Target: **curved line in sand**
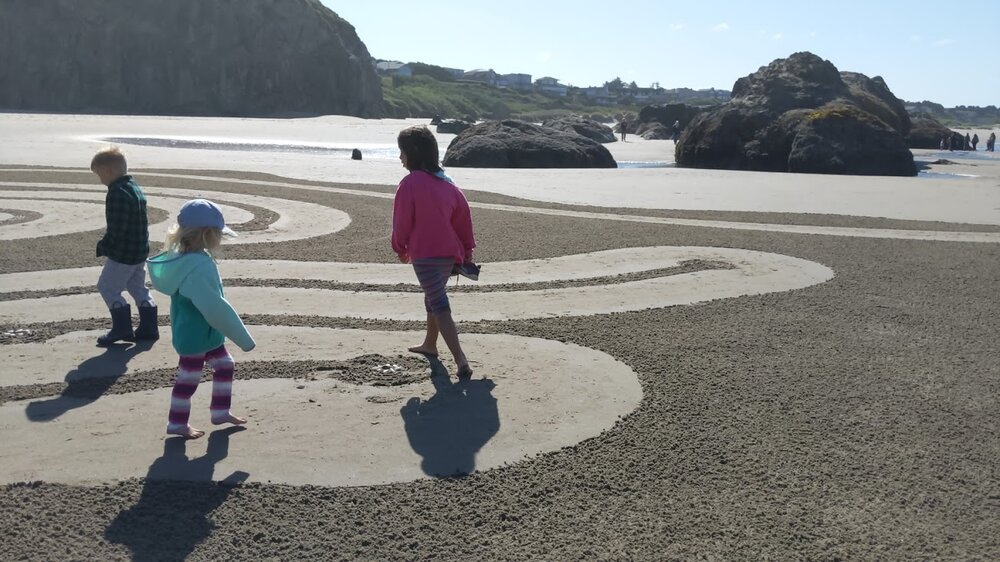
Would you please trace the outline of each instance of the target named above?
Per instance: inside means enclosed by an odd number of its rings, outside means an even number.
[[[483,263],[483,274],[477,283],[466,282],[470,287],[572,281],[633,274],[676,267],[689,260],[711,260],[737,264],[764,253],[737,249],[694,246],[657,246],[613,249],[548,258]],[[325,281],[350,284],[386,285],[413,284],[415,280],[412,266],[405,264],[295,261],[287,260],[222,259],[218,264],[222,277],[261,280],[291,279]],[[0,293],[56,290],[91,285],[101,271],[101,266],[80,268],[0,274]]]
[[[233,244],[248,244],[270,242],[281,242],[316,237],[337,232],[347,227],[352,222],[348,214],[340,210],[317,204],[270,197],[195,189],[180,189],[151,186],[142,186],[144,193],[149,196],[158,196],[163,201],[177,201],[177,205],[164,203],[158,207],[179,209],[185,198],[208,198],[220,202],[235,202],[269,209],[279,214],[279,218],[265,229],[241,233],[239,237],[226,243]],[[28,196],[35,193],[51,194],[57,192],[66,193],[94,193],[94,186],[90,184],[75,184],[32,182],[0,182],[0,187],[5,186],[35,188],[46,191],[17,191]],[[150,227],[151,236],[157,238],[160,233],[156,232],[162,226],[163,231],[175,221],[173,214],[168,220]],[[100,220],[85,225],[84,231],[99,229],[105,224],[102,210]],[[7,234],[8,227],[0,227],[0,240]],[[247,211],[239,210],[238,217],[244,217]]]
[[[762,223],[658,217],[626,214],[563,210],[526,206],[469,202],[471,207],[492,210],[602,220],[694,227],[745,230],[807,235],[816,235],[954,242],[983,243],[1000,243],[1000,232],[963,232],[928,230],[889,229]],[[377,198],[392,199],[394,195],[364,190],[311,185],[296,183],[185,174],[148,172],[140,174],[145,176],[234,183],[272,187],[280,187]],[[79,173],[84,170],[60,169],[50,169],[46,170],[9,168],[0,172]],[[0,181],[0,185],[24,185]]]
[[[170,394],[169,381],[164,381],[165,388],[106,396],[93,400],[63,396],[0,405],[0,424],[4,433],[4,446],[0,448],[0,482],[42,481],[83,484],[134,477],[221,480],[234,471],[249,472],[249,480],[297,485],[354,486],[410,481],[434,475],[487,470],[571,445],[600,434],[637,407],[643,395],[635,371],[604,353],[578,345],[510,335],[463,334],[463,345],[474,352],[475,381],[455,384],[453,378],[438,376],[421,383],[395,387],[358,386],[317,375],[316,380],[260,379],[241,381],[235,388],[234,411],[249,416],[251,430],[232,435],[228,455],[206,472],[197,470],[197,460],[215,440],[210,436],[181,446],[178,457],[168,458],[181,440],[163,440]],[[370,353],[393,355],[424,336],[416,332],[384,332],[319,328],[251,326],[261,346],[246,356],[236,349],[237,371],[242,360],[340,360]],[[0,359],[18,365],[18,383],[57,380],[99,352],[92,347],[96,332],[74,332],[44,343],[0,346]],[[166,331],[165,338],[127,363],[130,372],[160,368],[177,362]],[[211,430],[208,420],[209,387],[194,396],[191,424]],[[25,414],[57,414],[55,421],[31,422]],[[170,469],[157,472],[158,462],[172,462]]]
[[[35,191],[0,191],[0,203],[8,208],[34,211],[41,214],[41,218],[12,225],[0,225],[0,239],[9,240],[61,235],[92,231],[102,229],[105,222],[103,204],[105,197],[104,192],[75,191],[50,189],[43,192]],[[152,224],[148,227],[151,232],[166,232],[185,201],[184,197],[167,197],[150,194],[147,198],[148,206],[166,211],[171,216],[167,220]],[[253,213],[237,207],[218,202],[228,225],[244,224],[254,219]]]
[[[645,254],[648,258],[659,253],[660,265],[654,262],[619,266],[619,270],[645,271],[692,256],[721,260],[733,265],[733,269],[703,271],[604,285],[534,290],[456,293],[450,296],[456,321],[506,320],[566,316],[582,316],[693,304],[717,299],[794,290],[825,282],[835,275],[827,266],[803,259],[771,253],[727,248],[658,247],[603,252],[603,259]],[[424,320],[423,294],[414,292],[360,292],[320,289],[262,287],[230,287],[226,296],[242,314],[293,315],[409,321]],[[102,302],[90,293],[0,302],[0,323],[19,324],[105,317],[108,313]],[[389,269],[383,264],[341,264],[322,271],[327,264],[307,264],[303,268],[316,268],[321,273],[343,274],[343,279],[367,278],[370,282]],[[535,279],[595,277],[594,269],[586,266],[589,253],[563,258],[564,274],[556,266]],[[48,279],[47,286],[52,287],[60,282],[60,272],[8,274],[0,277],[0,287],[24,289],[35,278]],[[405,270],[395,267],[392,276],[381,280],[393,285],[406,276]],[[71,270],[77,280],[64,279],[74,287],[92,268]],[[236,264],[254,278],[253,260]],[[521,263],[511,269],[531,270],[532,266]],[[535,270],[542,269],[540,260],[534,260]]]

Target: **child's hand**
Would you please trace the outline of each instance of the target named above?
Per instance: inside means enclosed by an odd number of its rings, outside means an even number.
[[[401,263],[409,263],[409,259],[408,255],[404,254],[398,254],[398,258]]]

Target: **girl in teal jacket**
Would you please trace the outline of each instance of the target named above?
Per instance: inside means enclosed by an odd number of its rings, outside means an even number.
[[[148,259],[148,269],[153,288],[171,297],[170,317],[173,345],[180,357],[178,371],[171,399],[167,432],[195,440],[205,434],[189,424],[191,398],[197,388],[206,361],[213,370],[213,387],[210,409],[212,424],[245,424],[247,419],[233,415],[230,411],[234,363],[224,344],[227,337],[246,352],[251,350],[257,345],[237,313],[225,298],[221,278],[212,254],[219,248],[224,234],[235,235],[225,224],[221,210],[212,202],[200,198],[185,203],[180,210],[177,223],[168,233],[164,252]]]

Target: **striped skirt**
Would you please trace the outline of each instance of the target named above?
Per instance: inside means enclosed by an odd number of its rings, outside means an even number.
[[[414,260],[412,264],[424,294],[425,307],[428,312],[434,314],[450,311],[450,305],[446,291],[447,283],[451,275],[455,262],[452,257],[446,258],[430,258]]]

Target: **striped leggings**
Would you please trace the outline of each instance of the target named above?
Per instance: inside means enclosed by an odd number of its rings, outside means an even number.
[[[425,307],[427,312],[435,314],[450,311],[450,305],[446,291],[447,284],[455,264],[454,259],[449,257],[447,258],[432,258],[413,260],[413,267],[425,296]]]
[[[223,344],[215,349],[201,355],[180,356],[178,371],[172,393],[168,422],[168,431],[178,431],[188,427],[191,405],[191,399],[199,384],[206,361],[213,371],[212,397],[210,408],[212,423],[222,422],[230,415],[234,362]]]

